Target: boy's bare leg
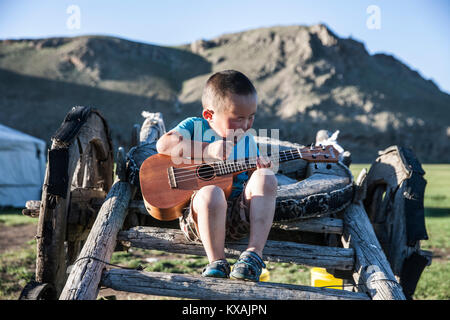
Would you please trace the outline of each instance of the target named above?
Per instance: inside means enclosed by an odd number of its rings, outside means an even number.
[[[250,203],[250,231],[249,242],[247,250],[249,251],[253,251],[261,257],[269,233],[272,225],[275,209],[275,205],[277,190],[277,180],[274,174],[270,169],[260,168],[255,171],[250,178],[245,190],[245,197],[248,205]]]
[[[221,259],[225,259],[224,248],[225,236],[227,203],[224,193],[218,186],[205,186],[198,191],[194,197],[193,202],[193,208],[197,215],[197,220],[200,236],[209,261],[210,262]]]

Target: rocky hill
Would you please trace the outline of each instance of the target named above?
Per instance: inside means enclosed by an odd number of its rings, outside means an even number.
[[[129,144],[133,123],[142,123],[141,111],[162,111],[168,129],[187,116],[200,115],[201,109],[200,97],[204,83],[213,72],[226,69],[238,69],[250,77],[258,90],[259,110],[255,124],[256,128],[280,129],[280,138],[304,144],[312,143],[319,129],[340,130],[339,141],[344,148],[352,152],[353,160],[359,162],[373,162],[377,151],[394,144],[412,147],[422,162],[450,162],[450,96],[440,90],[432,81],[424,79],[416,72],[390,55],[381,54],[369,55],[361,41],[340,38],[324,25],[263,28],[231,34],[174,47],[168,47],[139,43],[111,37],[91,36],[29,40],[0,40],[0,122],[48,141],[72,106],[89,105],[100,110],[110,125],[115,146]]]

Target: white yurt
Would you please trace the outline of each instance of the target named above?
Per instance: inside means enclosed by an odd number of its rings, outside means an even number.
[[[27,200],[40,200],[45,173],[46,159],[46,143],[42,140],[5,126],[0,124],[0,207],[10,206],[15,207],[24,207]]]

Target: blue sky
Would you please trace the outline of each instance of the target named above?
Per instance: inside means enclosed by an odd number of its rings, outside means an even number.
[[[35,38],[55,36],[71,36],[91,34],[105,34],[142,42],[163,45],[175,45],[193,42],[198,39],[209,39],[225,33],[237,32],[255,28],[279,25],[308,25],[325,22],[339,37],[351,37],[364,43],[370,54],[381,52],[394,55],[398,59],[420,73],[425,79],[431,79],[444,91],[450,94],[450,47],[449,43],[450,19],[450,0],[348,0],[344,1],[314,0],[279,0],[275,1],[257,0],[229,0],[225,1],[201,0],[131,1],[105,0],[58,0],[50,1],[0,0],[0,39]],[[76,5],[80,10],[80,29],[69,29],[66,24],[71,15],[66,9],[71,5]],[[366,22],[372,18],[373,11],[367,13],[367,8],[372,5],[378,6],[380,14],[380,29],[369,29]]]

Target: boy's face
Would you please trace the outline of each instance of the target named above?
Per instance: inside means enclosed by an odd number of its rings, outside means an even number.
[[[236,130],[240,129],[245,132],[252,127],[257,108],[257,94],[249,95],[236,95],[234,94],[226,99],[226,107],[224,111],[216,111],[213,109],[203,109],[203,117],[207,120],[214,131],[222,137],[227,137],[227,130],[231,129]]]

